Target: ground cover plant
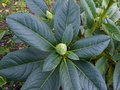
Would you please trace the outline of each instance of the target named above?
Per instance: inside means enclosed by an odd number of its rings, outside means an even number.
[[[116,90],[120,90],[120,82],[119,78],[120,74],[120,70],[119,68],[120,64],[119,60],[120,54],[120,30],[119,21],[120,17],[119,2],[112,0],[100,0],[100,3],[95,2],[92,0],[57,0],[51,9],[51,4],[53,4],[49,1],[45,2],[45,0],[26,0],[27,5],[33,14],[27,13],[18,13],[11,15],[7,17],[6,21],[10,28],[14,33],[17,39],[26,44],[27,48],[10,53],[5,56],[0,62],[0,75],[8,80],[17,81],[22,82],[21,90],[60,90],[58,89],[67,90],[109,90],[112,86]]]

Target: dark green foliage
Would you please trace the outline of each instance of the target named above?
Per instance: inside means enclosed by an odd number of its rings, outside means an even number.
[[[11,29],[18,38],[30,46],[28,48],[10,53],[4,57],[0,63],[0,75],[10,80],[19,81],[23,81],[25,82],[20,90],[59,90],[61,86],[63,90],[107,90],[107,85],[111,84],[111,80],[103,79],[102,75],[108,74],[105,66],[110,63],[111,68],[114,66],[116,61],[112,61],[113,56],[109,53],[118,54],[119,56],[120,51],[119,44],[120,38],[120,34],[119,29],[113,19],[109,18],[105,18],[105,15],[107,15],[107,12],[114,2],[108,4],[103,12],[100,16],[100,18],[98,18],[99,15],[97,13],[95,4],[93,0],[80,0],[80,6],[76,0],[57,0],[53,7],[52,11],[50,11],[44,1],[45,0],[26,0],[28,6],[31,10],[36,16],[29,14],[22,14],[20,13],[8,16],[7,22]],[[114,86],[115,90],[120,90],[119,79],[119,63],[118,63],[115,70],[114,77]],[[89,33],[86,37],[86,31],[87,33],[89,29]],[[96,62],[96,67],[92,64]],[[113,68],[108,70],[113,72]],[[110,82],[106,82],[110,84],[105,83],[105,80]],[[119,50],[115,50],[117,47]],[[81,16],[84,15],[84,17]],[[51,27],[48,26],[51,25]],[[112,45],[110,43],[111,41]]]

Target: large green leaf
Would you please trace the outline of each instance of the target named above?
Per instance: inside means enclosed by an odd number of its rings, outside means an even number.
[[[73,28],[71,24],[67,27],[66,28],[66,29],[64,33],[63,32],[62,43],[63,43],[67,45],[69,45],[71,42],[73,38]]]
[[[22,86],[21,90],[59,90],[59,70],[57,69],[50,72],[41,72],[40,68],[37,69],[32,73],[31,74],[28,78],[24,85]]]
[[[82,21],[82,25],[84,25],[82,27],[80,26],[81,33],[83,30],[86,32],[88,32],[88,30],[84,30],[85,29],[84,26],[87,25],[87,29],[89,29],[89,33],[91,34],[92,33],[91,30],[92,32],[91,28],[92,29],[94,25],[94,19],[91,19],[89,15],[85,12],[82,12],[80,16]]]
[[[40,50],[46,51],[50,51],[55,47],[52,45],[57,43],[56,42],[54,35],[51,31],[49,27],[44,23],[40,20],[32,15],[28,14],[16,14],[12,15],[7,18],[7,22],[10,27],[17,37],[19,38],[28,44],[34,47],[39,49]]]
[[[116,65],[114,73],[114,82],[113,80],[114,84],[114,90],[120,90],[120,60]]]
[[[27,5],[30,9],[31,11],[37,15],[42,16],[46,16],[46,12],[48,9],[47,5],[45,4],[44,0],[26,0]]]
[[[118,8],[118,12],[117,10],[110,18],[112,21],[117,22],[120,18],[120,12]]]
[[[96,12],[96,8],[95,4],[93,0],[80,0],[80,6],[85,10],[84,15],[84,16],[86,19],[86,23],[89,29],[90,27],[90,29],[93,28],[94,23],[97,13]]]
[[[93,19],[91,19],[90,14],[89,16],[86,12],[84,17],[86,18],[86,23],[89,30],[90,28],[90,34],[92,34],[92,30],[91,30],[93,27],[95,23],[95,20]]]
[[[78,33],[79,33],[80,21],[80,8],[74,0],[66,0],[57,11],[55,17],[54,21],[54,25],[56,36],[56,38],[60,41],[61,41],[63,34],[66,28],[69,24],[72,24],[73,28],[73,31],[74,35],[73,33],[74,38],[77,37]]]
[[[49,71],[57,67],[60,62],[62,58],[62,57],[57,54],[57,53],[53,53],[49,55],[45,60],[43,67],[43,71]]]
[[[70,61],[62,61],[61,65],[60,66],[60,79],[63,90],[81,90],[81,88],[79,82],[79,76],[76,68],[72,62]]]
[[[12,52],[5,56],[0,62],[0,76],[2,76],[8,79],[13,80],[25,80],[29,75],[29,74],[37,68],[40,67],[42,71],[42,67],[43,59],[47,57],[48,53],[42,52],[36,49],[32,48],[28,48],[26,49],[21,50],[13,52]]]
[[[72,49],[74,50],[70,50],[76,53],[80,58],[88,58],[94,56],[96,56],[100,54],[105,50],[108,45],[110,41],[110,38],[108,36],[104,35],[99,35],[95,36],[83,39],[76,42],[75,41],[75,45],[74,43]]]
[[[105,32],[112,38],[118,41],[120,41],[120,32],[119,28],[115,25],[115,23],[109,20],[109,22],[108,23],[104,23],[103,26]]]
[[[93,0],[80,0],[80,4],[88,15],[93,21],[94,19],[95,18],[97,14],[96,13],[96,8],[95,4]]]
[[[89,63],[85,61],[80,61],[82,60],[78,61],[75,61],[74,63],[78,70],[79,74],[79,79],[80,77],[79,82],[80,84],[82,89],[79,90],[107,90],[107,89],[104,79],[103,80],[102,76],[97,70],[94,66]]]
[[[54,13],[58,10],[61,5],[66,1],[64,0],[56,0],[55,4],[54,4],[53,8],[52,8]]]
[[[120,11],[117,5],[117,3],[114,3],[108,11],[107,14],[108,17],[114,22],[118,21],[120,18]]]
[[[107,58],[103,56],[104,57],[102,57],[97,61],[95,67],[96,65],[96,67],[100,72],[102,75],[105,75],[108,68],[108,62],[107,64],[108,59]]]

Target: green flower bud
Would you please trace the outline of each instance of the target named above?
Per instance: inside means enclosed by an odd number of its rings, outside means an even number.
[[[57,45],[56,48],[57,53],[59,53],[61,55],[65,55],[67,51],[67,47],[66,44],[61,43]]]
[[[51,20],[53,19],[53,17],[52,13],[47,10],[46,13],[47,18]]]

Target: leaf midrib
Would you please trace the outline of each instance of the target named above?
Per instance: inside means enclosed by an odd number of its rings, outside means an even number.
[[[55,60],[58,60],[58,59],[61,60],[62,57],[58,55],[56,55],[56,57],[52,60],[52,64]],[[54,64],[54,68],[53,66],[52,69],[56,68],[60,62],[60,61],[59,62],[59,63],[55,65]],[[48,69],[48,67],[50,71],[51,62],[50,65],[46,68]],[[44,62],[48,62],[48,59],[46,57],[47,61]],[[43,67],[44,67],[44,66],[43,65]]]
[[[81,71],[84,76],[86,76],[87,79],[91,81],[92,84],[97,88],[96,84],[92,82],[92,80],[84,73],[85,72],[81,70],[83,69],[80,69],[77,65],[72,62],[76,67],[77,68]]]
[[[99,46],[100,44],[104,43],[109,40],[109,38],[107,39],[102,42],[100,42],[96,44],[85,47],[79,49],[69,50],[74,52],[75,51],[77,51],[90,48],[93,47]]]
[[[43,15],[46,16],[45,14],[41,9],[38,4],[39,3],[37,3],[33,0],[32,0],[34,4],[35,5],[39,8]]]
[[[51,44],[48,40],[41,35],[36,32],[27,26],[13,18],[9,18],[11,17],[8,18],[23,26],[24,27],[28,28],[30,30],[34,33],[38,35],[39,37],[50,45],[54,48],[55,48],[55,46]]]
[[[40,89],[43,87],[50,77],[54,72],[56,69],[54,69],[47,77],[43,83],[40,87]]]
[[[0,70],[3,70],[12,68],[25,65],[28,64],[32,64],[37,63],[44,62],[44,60],[39,60],[41,61],[35,61],[37,62],[34,61],[25,63],[19,64],[21,65],[16,65],[8,67],[1,69]]]
[[[70,82],[71,80],[72,87],[73,89],[73,85],[71,77],[69,71],[68,66],[66,61],[64,61],[66,66],[67,71]]]
[[[81,0],[84,4],[85,2],[88,8],[87,9],[89,9],[90,13],[91,12],[90,16],[93,20],[94,17],[91,10],[90,10],[89,6],[86,1],[87,0]],[[84,11],[89,14],[89,12],[87,12],[87,10]]]

